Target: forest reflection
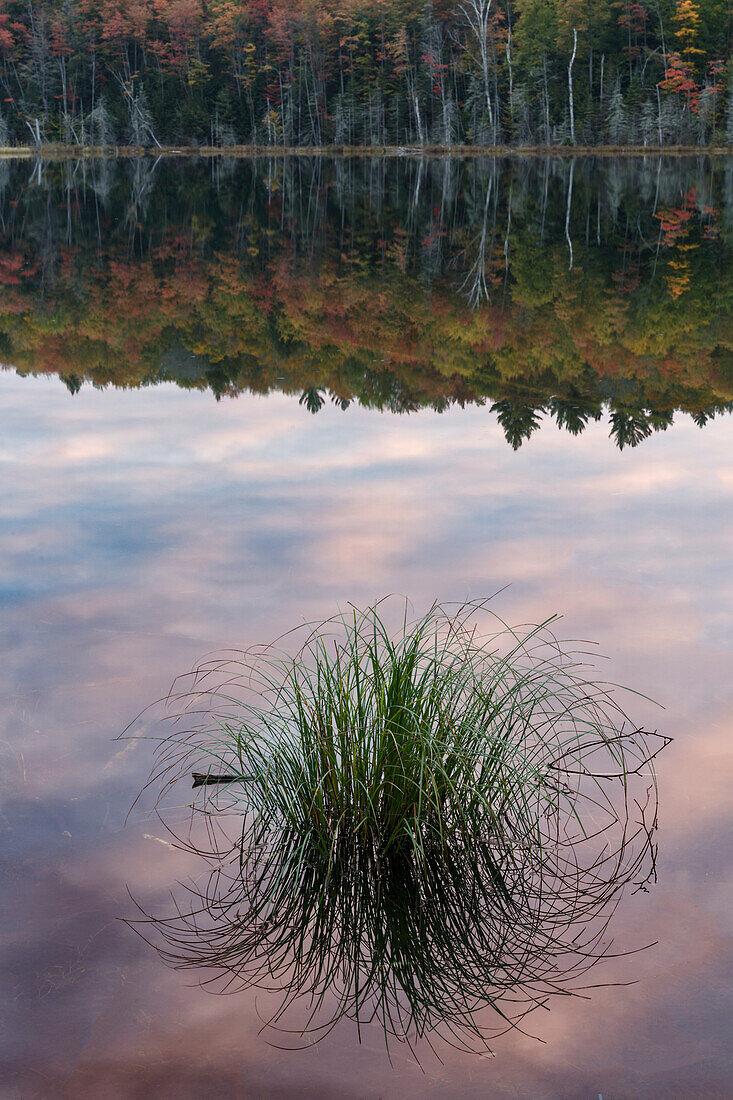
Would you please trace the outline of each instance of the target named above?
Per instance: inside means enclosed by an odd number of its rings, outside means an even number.
[[[490,407],[515,450],[547,421],[575,434],[605,415],[618,447],[634,446],[671,423],[680,410],[700,424],[733,407],[733,304],[729,256],[733,235],[733,160],[689,159],[368,159],[159,160],[0,163],[0,356],[21,374],[56,373],[73,395],[84,385],[130,387],[172,382],[183,388],[208,389],[217,399],[276,390],[297,395],[304,410],[317,414],[327,402],[346,410],[353,403],[394,414],[475,403]]]

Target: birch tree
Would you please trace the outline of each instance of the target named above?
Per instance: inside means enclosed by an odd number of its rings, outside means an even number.
[[[490,35],[490,19],[492,0],[466,0],[460,7],[476,43],[482,76],[484,97],[488,120],[494,141],[496,140],[496,127],[491,94],[491,58]]]
[[[572,71],[577,51],[577,28],[573,28],[573,49],[568,68],[569,109],[570,120],[571,142],[575,145],[575,125]]]

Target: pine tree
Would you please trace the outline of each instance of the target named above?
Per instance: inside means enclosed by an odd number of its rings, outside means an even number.
[[[626,138],[628,131],[627,115],[621,91],[620,79],[618,77],[609,97],[607,119],[607,128],[609,141],[613,145],[621,145]]]

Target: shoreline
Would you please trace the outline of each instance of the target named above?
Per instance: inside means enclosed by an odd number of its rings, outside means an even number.
[[[403,159],[559,158],[568,159],[579,158],[716,157],[733,156],[733,145],[699,146],[496,146],[322,146],[317,147],[236,145],[232,146],[74,146],[47,144],[39,146],[22,146],[0,147],[0,159],[82,160],[87,159],[121,159],[173,157],[188,158],[197,157],[231,159],[277,159],[289,157],[340,159],[374,158]]]

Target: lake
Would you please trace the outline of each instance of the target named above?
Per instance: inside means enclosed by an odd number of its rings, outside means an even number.
[[[733,695],[733,160],[700,158],[452,160],[175,160],[0,162],[0,381],[5,423],[2,446],[2,756],[4,1093],[7,1097],[345,1097],[722,1098],[730,1095],[730,747]],[[494,595],[494,610],[510,623],[537,623],[559,612],[558,634],[597,643],[602,676],[645,694],[628,705],[635,721],[674,738],[657,761],[659,812],[657,883],[622,897],[609,929],[613,954],[590,972],[584,997],[555,997],[479,1058],[444,1046],[420,1050],[420,1065],[397,1043],[389,1063],[379,1027],[342,1022],[317,1045],[283,1052],[263,1035],[261,994],[212,995],[193,972],[170,969],[122,920],[159,906],[196,867],[140,802],[129,812],[154,763],[150,740],[115,740],[128,724],[208,652],[268,642],[296,625],[396,593],[421,612],[433,604]]]

